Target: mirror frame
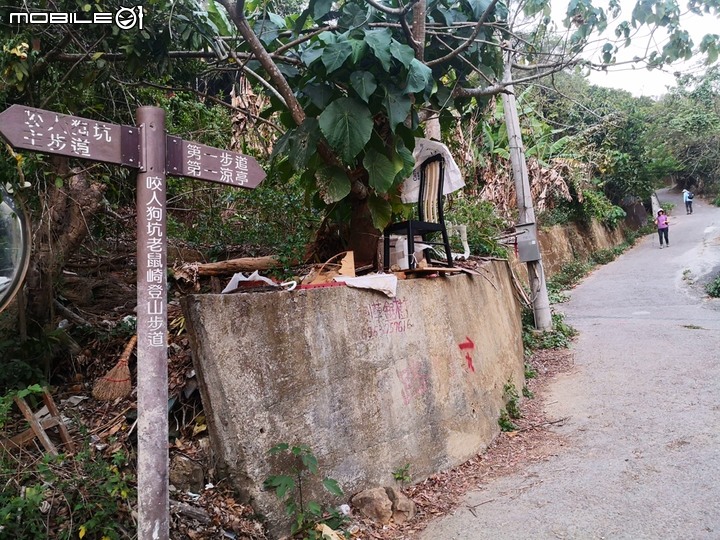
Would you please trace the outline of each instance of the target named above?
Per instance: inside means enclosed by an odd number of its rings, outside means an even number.
[[[26,276],[29,265],[32,245],[30,233],[30,226],[29,221],[26,215],[22,210],[21,205],[17,204],[13,196],[0,187],[0,204],[6,203],[16,215],[20,224],[21,239],[22,243],[21,248],[22,252],[21,257],[19,262],[20,266],[17,272],[15,272],[12,280],[4,295],[0,295],[0,312],[7,308],[22,287]]]

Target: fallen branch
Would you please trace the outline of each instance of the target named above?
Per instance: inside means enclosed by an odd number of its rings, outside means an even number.
[[[56,309],[62,314],[69,319],[78,324],[82,326],[93,326],[92,324],[83,318],[76,314],[56,300],[54,300],[53,303]]]
[[[201,523],[206,524],[210,523],[211,521],[210,515],[204,509],[193,506],[186,503],[173,500],[170,500],[170,507],[171,511],[182,514],[196,520]]]
[[[520,432],[528,431],[530,430],[542,428],[552,425],[561,425],[571,418],[568,416],[552,421],[548,421],[540,423],[531,424],[518,430]]]
[[[231,259],[229,260],[211,263],[185,263],[173,270],[175,277],[190,282],[195,282],[198,276],[218,276],[231,274],[243,271],[253,271],[268,270],[279,266],[282,264],[276,256],[265,256],[264,257]]]

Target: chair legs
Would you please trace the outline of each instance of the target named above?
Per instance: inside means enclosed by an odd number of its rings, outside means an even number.
[[[398,233],[407,237],[407,248],[408,268],[412,269],[417,266],[415,259],[415,236],[416,232],[411,223],[408,223],[406,230]],[[387,272],[390,267],[390,230],[384,231],[383,246],[383,270]],[[445,252],[448,267],[453,267],[453,262],[448,232],[444,227],[440,231],[442,235],[443,245]],[[430,253],[430,248],[423,250],[427,261],[430,262],[431,258]],[[428,233],[421,233],[423,241]]]
[[[444,245],[447,259],[448,267],[453,267],[453,262],[450,244],[449,241],[449,236],[445,227],[443,227],[441,231]]]
[[[411,222],[408,222],[407,234],[408,256],[408,268],[411,269],[415,267],[415,256],[414,235],[413,230]]]

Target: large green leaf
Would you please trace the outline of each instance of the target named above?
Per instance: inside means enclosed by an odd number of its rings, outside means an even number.
[[[425,90],[428,85],[432,82],[432,69],[417,59],[413,58],[410,64],[405,91],[408,93],[417,93]]]
[[[309,4],[309,8],[311,8],[313,13],[313,17],[316,21],[321,19],[327,15],[330,11],[332,7],[332,0],[310,0]]]
[[[340,98],[329,105],[319,117],[320,129],[333,149],[337,151],[343,160],[347,163],[351,163],[371,137],[373,124],[372,116],[369,110],[363,103],[351,98]]]
[[[369,72],[362,71],[358,72],[354,72],[350,77],[350,82],[352,87],[365,102],[368,102],[370,97],[377,87],[377,84],[374,76]]]
[[[290,153],[289,158],[295,170],[299,171],[303,170],[312,156],[316,154],[317,150],[317,143],[319,139],[318,122],[316,118],[306,118],[304,122],[296,129],[293,137],[290,142]]]
[[[326,477],[322,483],[325,488],[329,493],[338,497],[343,497],[343,492],[339,485],[337,481],[331,478]]]
[[[328,31],[324,31],[318,35],[318,37],[321,41],[327,45],[333,44],[337,42],[337,36],[335,33]]]
[[[413,154],[406,146],[400,146],[397,150],[397,152],[393,158],[393,163],[396,176],[396,183],[399,184],[411,175],[414,169],[415,161]]]
[[[382,231],[390,222],[392,214],[392,207],[390,202],[372,193],[368,198],[368,205],[374,226],[378,229]]]
[[[237,34],[236,27],[230,21],[227,15],[227,13],[224,7],[218,4],[213,0],[208,0],[206,6],[208,18],[210,19],[217,29],[220,36],[233,36]]]
[[[328,73],[330,73],[340,68],[348,57],[350,56],[353,50],[351,44],[346,41],[339,41],[339,42],[326,46],[323,52],[322,57],[323,64],[324,64]]]
[[[366,154],[363,160],[363,164],[369,175],[369,183],[378,193],[386,193],[392,185],[396,172],[393,163],[383,154],[372,149],[370,149]]]
[[[278,475],[269,477],[265,480],[264,485],[265,489],[275,489],[275,492],[278,499],[282,500],[288,491],[292,491],[295,487],[295,482],[292,476],[285,475]]]
[[[357,64],[363,57],[365,53],[367,46],[365,42],[361,40],[355,39],[350,39],[349,42],[353,49],[352,53],[351,58],[353,64]]]
[[[408,67],[415,58],[414,50],[409,46],[392,39],[390,49],[392,56],[401,62],[403,66]]]
[[[306,512],[312,516],[318,518],[322,515],[323,511],[322,506],[316,501],[308,501],[306,505]]]
[[[322,110],[325,108],[332,99],[333,95],[333,88],[327,84],[320,84],[313,83],[306,85],[303,89],[303,93],[307,95],[315,106]]]
[[[372,49],[375,56],[381,63],[385,72],[390,72],[392,67],[391,42],[391,31],[387,28],[371,30],[365,32],[365,40],[369,47]]]
[[[323,48],[314,46],[316,47],[309,47],[304,49],[301,54],[301,59],[303,63],[307,66],[309,66],[318,59],[322,57],[323,53]]]
[[[392,85],[388,85],[386,99],[385,97],[384,103],[386,108],[391,129],[394,131],[397,125],[405,121],[409,114],[412,104],[410,97],[406,95],[401,91]]]
[[[351,188],[351,184],[349,179],[344,170],[338,167],[323,167],[317,170],[319,193],[323,201],[327,204],[331,204],[339,201],[346,197],[350,192]]]
[[[467,0],[472,8],[474,17],[478,19],[483,15],[489,6],[491,2],[490,0]]]
[[[317,118],[307,118],[300,126],[285,133],[276,143],[273,149],[273,156],[282,155],[286,155],[295,171],[300,171],[304,170],[310,158],[316,154],[317,143],[320,137]]]
[[[279,36],[280,30],[276,24],[269,19],[262,19],[254,21],[253,30],[264,44],[267,45],[273,42]]]

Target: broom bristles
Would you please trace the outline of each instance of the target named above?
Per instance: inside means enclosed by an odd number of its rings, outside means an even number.
[[[137,335],[134,335],[127,344],[115,367],[97,381],[92,392],[93,396],[98,400],[109,401],[128,396],[132,390],[132,386],[128,361],[134,347],[137,341]]]

